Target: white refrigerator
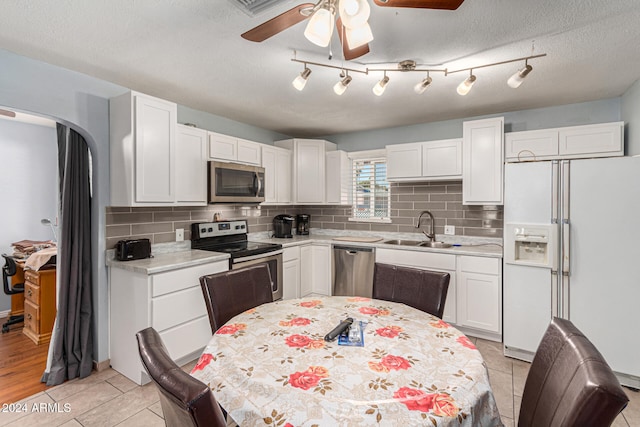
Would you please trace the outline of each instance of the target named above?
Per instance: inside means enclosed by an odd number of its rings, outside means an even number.
[[[505,229],[504,288],[504,355],[531,360],[552,315],[570,319],[598,348],[624,385],[640,388],[640,333],[637,326],[640,319],[640,158],[634,157],[510,163],[505,164],[505,194],[504,217]]]

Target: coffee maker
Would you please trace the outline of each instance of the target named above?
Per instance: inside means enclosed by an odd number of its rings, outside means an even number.
[[[292,238],[292,226],[294,219],[291,215],[281,214],[273,217],[273,237],[278,238]]]
[[[310,215],[306,214],[300,214],[296,215],[296,231],[298,235],[309,235],[310,225]]]

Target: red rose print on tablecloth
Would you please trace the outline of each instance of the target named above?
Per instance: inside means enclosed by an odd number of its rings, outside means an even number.
[[[305,326],[310,324],[311,322],[309,319],[305,318],[298,317],[287,321],[284,320],[279,322],[280,327],[281,326]]]
[[[304,335],[298,334],[294,334],[285,338],[285,342],[289,347],[298,348],[306,348],[313,349],[324,348],[325,344],[323,340],[314,340]]]
[[[204,369],[204,367],[208,365],[213,359],[213,355],[208,353],[203,353],[196,365],[192,370],[191,373]]]
[[[444,321],[440,319],[439,320],[430,322],[429,325],[435,328],[446,329],[446,328],[450,328],[450,325]]]
[[[238,332],[238,331],[246,329],[246,325],[244,324],[228,324],[230,325],[225,325],[216,331],[216,334],[227,334],[232,335]]]
[[[328,377],[328,370],[321,366],[310,366],[306,371],[300,372],[295,372],[289,376],[289,383],[291,386],[305,390],[307,390],[313,387],[317,386],[321,379]]]
[[[377,316],[386,316],[390,314],[389,310],[384,309],[380,309],[373,307],[362,307],[358,310],[361,314]]]
[[[313,308],[321,304],[323,302],[319,300],[313,300],[311,301],[305,301],[300,303],[301,308],[302,307],[309,308]]]
[[[404,331],[401,327],[397,326],[388,326],[386,327],[377,329],[375,332],[377,335],[388,338],[394,338],[398,336],[400,332]]]
[[[410,369],[411,365],[409,361],[403,357],[391,355],[387,355],[382,358],[380,362],[374,362],[372,361],[368,362],[370,369],[376,372],[389,372],[392,370],[405,370]]]
[[[465,347],[470,349],[474,350],[477,348],[476,347],[469,339],[469,338],[463,335],[463,336],[458,337],[458,338],[456,341]]]
[[[427,393],[421,390],[406,387],[402,387],[394,393],[393,397],[397,399],[401,402],[406,405],[409,410],[415,410],[423,412],[432,412],[434,415],[444,417],[456,417],[460,409],[456,405],[454,400],[448,393]]]
[[[350,302],[364,302],[369,301],[372,299],[365,297],[354,297],[346,299],[348,300],[346,301]]]

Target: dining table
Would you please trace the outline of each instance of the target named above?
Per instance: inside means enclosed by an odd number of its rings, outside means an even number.
[[[215,332],[190,375],[209,385],[216,399],[239,426],[437,426],[502,426],[501,420],[489,380],[487,367],[479,351],[465,335],[439,318],[403,304],[369,298],[333,296],[282,300],[261,305],[237,315]],[[326,334],[347,317],[362,326],[362,340],[358,343],[323,340]]]

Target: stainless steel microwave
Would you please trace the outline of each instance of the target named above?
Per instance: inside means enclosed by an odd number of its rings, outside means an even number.
[[[208,162],[208,176],[209,180],[208,195],[208,203],[259,203],[265,201],[264,192],[264,168],[258,166],[212,161]]]

